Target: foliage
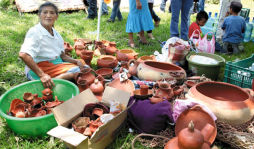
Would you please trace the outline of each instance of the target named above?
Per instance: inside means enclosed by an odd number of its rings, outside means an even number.
[[[0,9],[1,7],[4,8],[8,8],[10,5],[10,1],[8,0],[0,0]]]

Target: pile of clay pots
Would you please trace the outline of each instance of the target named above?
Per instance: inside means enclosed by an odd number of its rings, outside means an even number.
[[[33,94],[29,92],[25,92],[23,95],[23,97],[24,101],[23,101],[20,99],[13,99],[10,105],[9,111],[7,111],[7,113],[8,115],[20,118],[36,117],[41,116],[52,113],[51,108],[53,108],[59,105],[64,102],[57,99],[57,96],[55,96],[55,101],[53,97],[53,92],[48,88],[46,88],[46,89],[42,91],[43,95],[42,97],[38,97],[38,94]],[[44,103],[45,101],[45,105]]]

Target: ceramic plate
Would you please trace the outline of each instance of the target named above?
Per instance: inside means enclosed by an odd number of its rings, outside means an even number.
[[[133,91],[134,97],[140,99],[149,99],[147,98],[152,97],[153,93],[153,91],[152,90],[148,90],[148,94],[146,95],[140,95],[140,89],[136,89],[138,90]]]

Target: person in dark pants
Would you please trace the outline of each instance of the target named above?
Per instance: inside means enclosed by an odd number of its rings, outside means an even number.
[[[88,16],[84,19],[93,19],[97,17],[97,0],[87,0],[88,5],[89,3],[88,12]]]
[[[112,13],[110,19],[107,20],[107,22],[113,22],[114,23],[116,16],[120,22],[123,18],[122,17],[122,15],[120,11],[120,7],[119,9],[121,1],[122,0],[113,0],[113,4]]]
[[[161,19],[160,19],[154,11],[153,9],[154,1],[155,0],[148,0],[148,6],[152,17],[155,23],[155,25],[153,26],[158,27]],[[155,39],[153,35],[152,34],[152,30],[148,30],[150,31],[147,31],[148,36],[152,39]]]

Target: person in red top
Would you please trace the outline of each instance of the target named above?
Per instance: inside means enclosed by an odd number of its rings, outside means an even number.
[[[205,11],[201,11],[197,14],[196,21],[191,24],[189,28],[189,30],[188,37],[190,38],[193,33],[197,28],[200,32],[201,34],[201,30],[200,26],[204,26],[206,23],[208,19],[208,15]],[[193,38],[198,38],[198,34],[193,36],[195,37]]]

